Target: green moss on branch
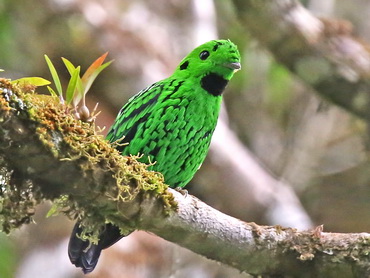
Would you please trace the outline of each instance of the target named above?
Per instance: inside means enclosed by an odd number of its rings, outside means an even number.
[[[56,200],[62,196],[65,197],[58,204],[62,206],[62,210],[70,217],[80,219],[87,227],[87,231],[95,231],[104,222],[111,222],[120,226],[123,231],[138,228],[140,224],[140,217],[141,205],[146,198],[158,198],[158,212],[164,214],[177,207],[171,194],[166,192],[167,186],[164,184],[162,174],[147,170],[148,166],[137,161],[137,157],[124,157],[96,131],[94,124],[83,122],[75,119],[55,97],[39,95],[35,93],[13,85],[7,79],[0,79],[0,157],[3,162],[1,168],[5,174],[1,174],[2,183],[0,187],[0,219],[3,231],[8,232],[24,223],[30,222],[35,205],[45,199]]]

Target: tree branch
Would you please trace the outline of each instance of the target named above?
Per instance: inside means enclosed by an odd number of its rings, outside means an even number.
[[[263,0],[259,1],[247,0],[233,0],[240,19],[248,31],[262,44],[272,52],[276,59],[300,77],[317,91],[320,95],[356,115],[370,121],[370,112],[368,108],[370,104],[370,84],[369,80],[370,72],[370,46],[351,35],[352,27],[349,22],[342,20],[325,19],[315,17],[296,0]]]
[[[0,214],[1,224],[10,230],[15,224],[27,223],[18,212],[29,211],[31,216],[35,204],[45,199],[53,200],[61,195],[66,196],[61,203],[65,208],[68,215],[82,218],[85,224],[91,230],[98,229],[101,223],[108,221],[120,227],[123,233],[136,229],[150,231],[166,239],[181,245],[197,253],[255,275],[287,275],[299,277],[363,277],[369,274],[370,259],[367,255],[370,251],[370,234],[338,234],[322,233],[320,226],[314,231],[299,232],[294,229],[279,227],[259,226],[253,223],[246,223],[226,215],[208,206],[192,196],[184,196],[174,190],[165,188],[161,176],[145,170],[146,166],[137,162],[135,158],[123,157],[100,136],[96,135],[93,128],[88,124],[75,120],[72,116],[65,112],[65,108],[49,97],[20,92],[5,80],[0,80],[0,153],[3,171],[5,167],[9,174],[6,182],[2,181],[0,194],[1,208]]]
[[[0,193],[2,224],[3,230],[7,231],[29,221],[23,211],[33,211],[35,203],[39,203],[44,199],[54,200],[62,195],[67,195],[68,199],[59,200],[69,216],[83,219],[90,230],[99,229],[99,225],[94,223],[115,222],[124,215],[128,221],[122,221],[121,226],[123,231],[131,229],[137,225],[131,222],[140,211],[139,203],[146,198],[159,198],[157,211],[166,215],[166,210],[177,206],[172,201],[172,195],[166,192],[162,176],[152,171],[146,171],[147,165],[138,162],[135,157],[124,157],[100,135],[96,135],[94,126],[74,119],[72,115],[66,112],[66,107],[60,104],[56,98],[22,92],[7,81],[0,79],[0,117],[1,121],[0,136],[0,152],[2,173],[6,168],[8,178],[6,182],[2,181]]]
[[[365,233],[353,234],[323,233],[321,225],[312,231],[299,232],[294,229],[286,229],[279,226],[259,226],[253,223],[246,223],[226,215],[208,206],[192,196],[185,197],[178,193],[171,190],[179,209],[160,221],[152,221],[153,211],[144,211],[145,217],[141,227],[158,235],[170,241],[174,242],[208,258],[213,259],[254,275],[278,275],[294,277],[368,277],[370,261],[367,253],[370,247],[370,234]]]

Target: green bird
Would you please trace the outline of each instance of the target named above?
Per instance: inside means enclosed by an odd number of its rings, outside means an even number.
[[[142,154],[141,162],[155,162],[149,169],[162,173],[167,184],[173,188],[184,187],[192,178],[203,162],[208,151],[212,135],[216,126],[224,89],[236,71],[240,69],[240,55],[236,46],[229,40],[212,40],[197,47],[184,58],[170,77],[155,83],[135,95],[123,106],[108,133],[107,138],[110,142],[119,141],[127,144],[121,144],[116,147],[124,155],[135,155]],[[95,268],[102,250],[109,247],[123,237],[120,233],[119,228],[111,224],[106,224],[105,228],[99,237],[99,242],[95,245],[81,239],[77,236],[83,230],[77,222],[70,238],[68,252],[71,262],[82,269],[84,273],[89,273]]]

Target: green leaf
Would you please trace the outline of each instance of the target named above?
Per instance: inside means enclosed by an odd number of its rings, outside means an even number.
[[[106,52],[92,63],[86,71],[82,77],[83,91],[83,97],[84,97],[91,87],[92,84],[101,71],[111,64],[112,61],[108,62],[104,64],[103,63],[106,58],[108,54],[108,52]]]
[[[12,84],[19,84],[23,85],[30,84],[38,87],[42,86],[49,85],[51,82],[43,78],[39,77],[25,77],[23,78],[22,78],[11,81]]]
[[[84,86],[84,90],[83,95],[86,95],[87,91],[88,92],[97,76],[101,73],[102,69],[103,70],[110,65],[113,61],[110,61],[100,66],[96,69],[90,74],[88,79],[85,82]]]
[[[78,78],[76,89],[76,90],[73,94],[72,103],[75,108],[81,100],[83,96],[83,86],[81,78]],[[75,69],[76,69],[74,65],[67,59],[63,57],[62,58],[62,59],[70,75],[72,76]]]
[[[56,88],[59,95],[60,96],[64,95],[63,94],[61,83],[59,77],[55,68],[53,64],[47,55],[45,54],[44,56],[48,66],[54,82]]]
[[[75,107],[77,106],[83,97],[82,81],[81,78],[78,78],[77,84],[76,91],[74,94],[72,101],[72,105]]]
[[[70,75],[72,76],[73,73],[76,68],[69,60],[63,57],[61,58],[67,69]]]
[[[47,90],[48,89],[51,96],[53,96],[57,97],[58,96],[56,92],[49,86],[47,86]]]
[[[80,75],[80,66],[78,66],[73,72],[66,91],[66,103],[69,104],[72,102],[76,89],[78,81],[80,78],[79,73]]]

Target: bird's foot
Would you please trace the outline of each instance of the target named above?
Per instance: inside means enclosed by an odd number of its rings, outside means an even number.
[[[188,191],[187,190],[182,188],[183,187],[176,187],[175,190],[180,193],[185,197],[189,196],[188,195]]]

